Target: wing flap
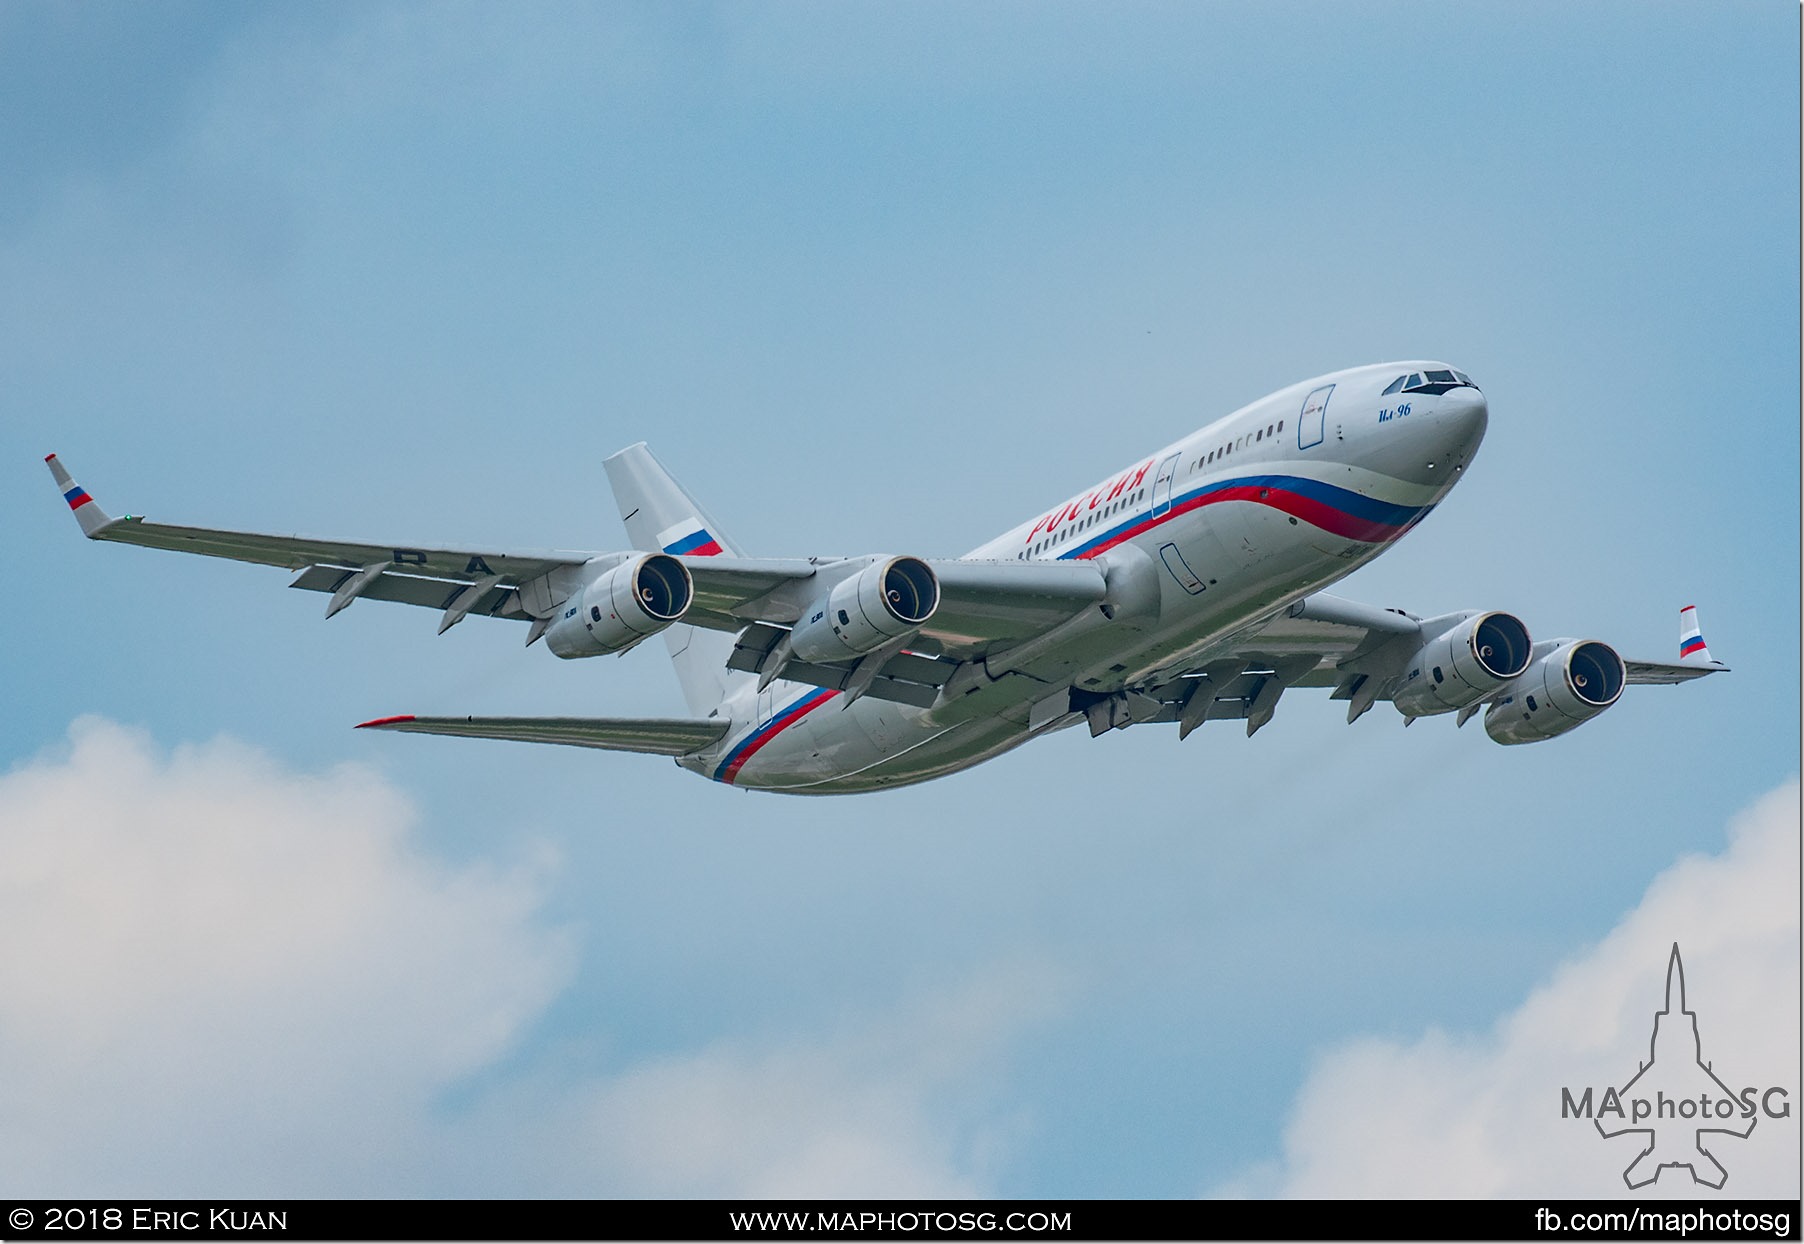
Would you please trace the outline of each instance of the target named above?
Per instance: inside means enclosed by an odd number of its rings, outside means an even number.
[[[431,578],[385,572],[372,581],[359,593],[359,597],[445,610],[451,609],[461,595],[473,587],[468,581]],[[526,618],[530,615],[520,606],[518,588],[497,584],[488,588],[462,612],[485,616]],[[303,570],[289,587],[325,593],[335,593],[357,573],[342,566],[312,565]]]
[[[941,604],[921,631],[922,645],[964,657],[977,654],[998,643],[1033,637],[1070,618],[1076,612],[1105,598],[1103,571],[1091,561],[971,561],[960,559],[927,559],[940,584]],[[876,558],[752,559],[723,556],[680,558],[691,573],[696,598],[688,622],[737,631],[750,621],[792,626],[815,601],[845,577],[867,568]]]
[[[958,664],[904,650],[889,657],[873,676],[863,694],[876,698],[923,708],[933,707],[940,687],[949,681]],[[750,673],[758,673],[766,657],[788,632],[780,626],[756,622],[739,634],[727,668]],[[791,660],[783,665],[781,679],[836,690],[847,691],[855,675],[857,661],[820,664]]]
[[[712,556],[682,556],[678,558],[690,572],[694,588],[693,612],[706,618],[725,617],[731,619],[722,629],[738,630],[747,620],[758,619],[794,623],[819,587],[808,583],[829,560],[785,559],[759,559],[718,555]],[[692,622],[708,625],[709,621],[690,618]]]
[[[407,715],[379,719],[359,724],[358,728],[567,745],[678,757],[701,750],[723,738],[729,727],[725,720],[634,718],[523,717],[422,717]]]

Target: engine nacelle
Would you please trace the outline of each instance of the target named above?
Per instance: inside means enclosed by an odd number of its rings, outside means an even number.
[[[1477,703],[1529,669],[1532,645],[1528,631],[1519,619],[1504,612],[1479,613],[1463,620],[1429,641],[1411,658],[1405,680],[1391,696],[1396,707],[1408,717],[1446,713]]]
[[[1530,743],[1556,737],[1595,717],[1618,699],[1626,681],[1626,670],[1620,656],[1609,645],[1596,641],[1559,640],[1545,646],[1550,648],[1490,706],[1485,715],[1485,732],[1500,744]]]
[[[545,632],[547,647],[559,658],[574,658],[617,653],[679,621],[693,600],[693,584],[689,572],[677,558],[661,553],[646,553],[635,556],[592,580],[585,588],[565,602],[556,621]]]
[[[790,636],[793,656],[805,662],[834,662],[865,655],[902,636],[910,634],[931,618],[941,600],[938,580],[926,562],[914,557],[902,556],[880,561],[837,584],[807,609]]]

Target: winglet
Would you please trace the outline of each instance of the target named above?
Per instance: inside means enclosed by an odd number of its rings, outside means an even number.
[[[1696,606],[1688,605],[1680,610],[1680,658],[1684,664],[1714,666],[1718,664],[1712,656],[1701,633]]]
[[[45,460],[59,489],[75,515],[84,534],[91,538],[100,530],[113,521],[92,499],[85,489],[75,482],[53,452]]]

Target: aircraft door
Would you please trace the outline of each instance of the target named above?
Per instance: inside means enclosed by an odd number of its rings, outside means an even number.
[[[1324,439],[1325,425],[1325,411],[1334,386],[1330,384],[1312,391],[1305,399],[1297,424],[1299,449],[1306,449],[1321,443]]]
[[[1160,548],[1160,556],[1169,573],[1188,594],[1195,595],[1206,590],[1206,585],[1193,571],[1174,543],[1165,543]]]
[[[1153,504],[1151,512],[1152,516],[1157,517],[1167,513],[1171,506],[1173,486],[1179,454],[1175,453],[1168,456],[1159,466],[1154,485],[1152,498]]]

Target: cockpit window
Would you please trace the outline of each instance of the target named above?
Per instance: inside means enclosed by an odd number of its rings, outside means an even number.
[[[1477,387],[1466,374],[1447,369],[1432,369],[1420,374],[1410,374],[1403,384],[1403,392],[1419,392],[1438,395],[1459,387]]]
[[[1388,395],[1396,393],[1403,385],[1408,376],[1399,376],[1387,387],[1383,391],[1383,395]]]

